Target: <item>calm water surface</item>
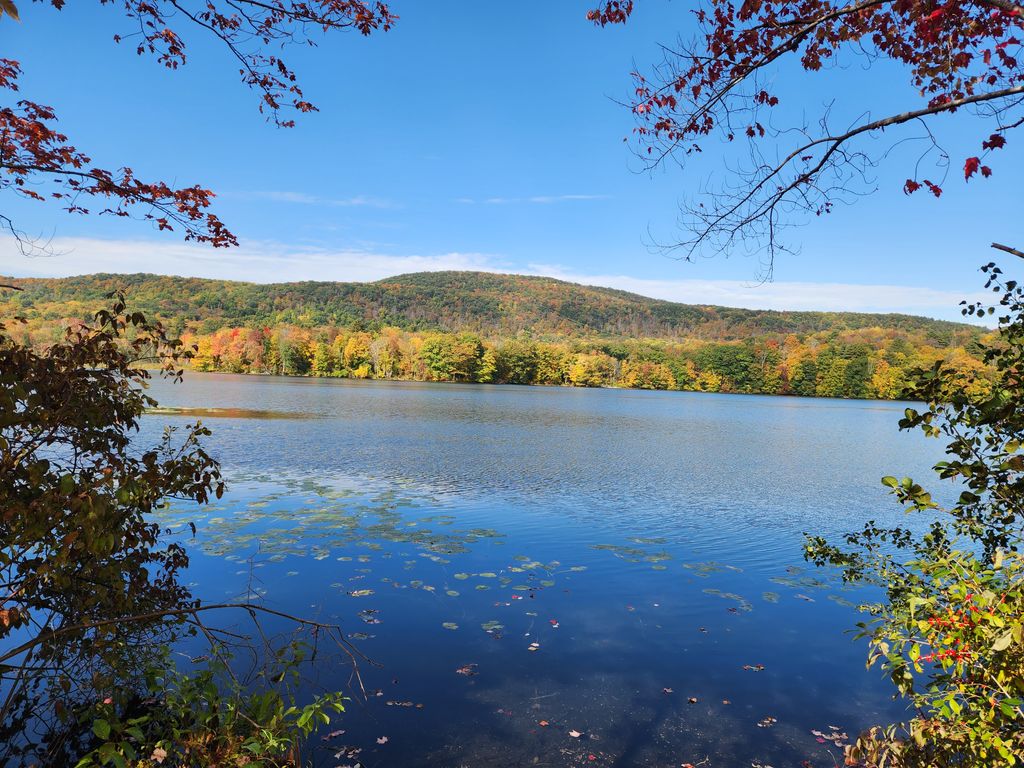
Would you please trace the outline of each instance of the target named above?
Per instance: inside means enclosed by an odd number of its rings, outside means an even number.
[[[167,523],[197,522],[191,575],[197,594],[208,600],[248,597],[291,612],[342,624],[357,647],[380,666],[361,665],[368,697],[349,688],[351,668],[334,658],[320,665],[310,685],[342,687],[353,695],[336,735],[313,749],[317,766],[674,766],[708,759],[711,766],[830,766],[841,751],[811,732],[856,731],[901,713],[877,671],[864,671],[865,648],[845,633],[858,618],[850,603],[858,598],[801,561],[802,531],[841,533],[872,519],[895,521],[903,516],[878,483],[883,474],[909,475],[927,480],[942,446],[895,428],[905,404],[668,392],[445,385],[188,374],[184,385],[155,382],[152,391],[163,406],[209,410],[210,448],[224,465],[231,486],[225,498],[207,509],[175,509]],[[171,412],[146,416],[143,439],[191,418]]]

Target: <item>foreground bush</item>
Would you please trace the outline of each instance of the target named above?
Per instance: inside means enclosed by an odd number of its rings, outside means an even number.
[[[999,338],[984,353],[996,376],[993,386],[967,387],[959,374],[941,363],[920,376],[915,396],[928,404],[923,410],[908,409],[899,425],[904,429],[921,429],[927,436],[947,439],[947,459],[934,467],[940,478],[958,483],[959,497],[950,507],[940,506],[924,488],[910,479],[883,478],[883,482],[916,520],[907,527],[882,528],[871,521],[836,547],[820,537],[808,537],[806,556],[820,565],[838,565],[848,581],[875,584],[884,592],[881,600],[861,607],[870,617],[858,626],[870,645],[869,665],[881,664],[914,713],[906,722],[872,728],[847,750],[847,764],[883,767],[1012,766],[1024,761],[1024,560],[1020,552],[1024,536],[1024,296],[1015,281],[1003,281],[1001,270],[992,263],[982,269],[989,275],[988,287],[1000,294]],[[994,314],[995,309],[975,305],[964,308],[965,314]]]
[[[157,404],[145,392],[149,366],[158,365],[162,374],[176,379],[189,353],[141,314],[128,312],[119,298],[91,324],[70,329],[62,341],[40,351],[15,338],[19,320],[0,326],[0,765],[165,765],[276,765],[292,760],[296,735],[307,733],[341,708],[340,696],[330,694],[299,707],[289,685],[303,659],[301,643],[255,649],[266,661],[251,680],[238,680],[230,671],[228,646],[245,640],[222,633],[202,619],[215,609],[241,611],[254,620],[268,609],[249,605],[203,606],[178,579],[189,560],[182,545],[168,539],[150,514],[173,499],[201,504],[224,491],[218,464],[200,444],[208,432],[199,424],[166,430],[156,445],[140,447],[132,439],[144,410]],[[208,639],[210,663],[181,671],[168,661],[170,645],[196,632]],[[332,627],[315,627],[330,635]]]

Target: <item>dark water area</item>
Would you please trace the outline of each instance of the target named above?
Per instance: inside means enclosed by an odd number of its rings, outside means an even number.
[[[941,443],[896,430],[905,404],[689,393],[375,382],[188,374],[183,385],[155,382],[152,394],[171,411],[146,416],[141,440],[154,439],[163,426],[201,417],[214,432],[208,447],[223,463],[230,486],[225,498],[205,508],[175,508],[164,519],[178,530],[192,520],[199,530],[190,543],[194,592],[208,601],[250,598],[270,607],[341,624],[354,644],[378,665],[360,665],[368,697],[351,687],[351,667],[327,656],[309,686],[346,689],[352,699],[332,729],[345,732],[311,745],[317,766],[676,766],[708,760],[710,766],[832,766],[842,752],[821,733],[855,732],[901,714],[878,670],[864,671],[865,645],[852,639],[858,596],[802,561],[802,531],[838,534],[872,520],[896,522],[904,516],[878,482],[882,474],[910,475],[932,487],[930,466],[941,457]]]

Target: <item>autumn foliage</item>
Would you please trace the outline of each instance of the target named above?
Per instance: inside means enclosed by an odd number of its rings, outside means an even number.
[[[983,346],[989,377],[984,388],[965,387],[962,373],[940,362],[917,378],[910,396],[921,404],[907,408],[899,427],[945,440],[945,459],[934,465],[937,480],[950,482],[945,494],[933,493],[909,477],[881,479],[907,514],[906,522],[889,528],[870,520],[832,545],[820,536],[807,536],[806,557],[819,565],[839,566],[846,581],[876,585],[880,591],[860,608],[866,619],[857,626],[871,648],[867,664],[883,668],[908,707],[905,721],[872,728],[847,749],[846,765],[870,768],[958,768],[962,766],[1015,766],[1024,760],[1024,511],[1024,454],[1024,417],[1021,412],[1024,362],[1024,292],[1017,281],[1004,278],[1001,268],[991,263],[982,268],[988,275],[987,287],[1000,296],[994,306],[965,304],[965,314],[989,316],[998,312],[999,332]]]
[[[456,272],[410,274],[370,284],[313,282],[269,285],[138,275],[21,281],[25,290],[0,301],[0,311],[27,317],[22,332],[27,341],[41,348],[62,337],[65,329],[86,318],[94,296],[124,286],[139,306],[159,318],[198,350],[191,362],[197,370],[333,377],[636,388],[889,399],[901,397],[910,385],[912,371],[942,360],[960,372],[963,385],[983,386],[985,370],[979,354],[986,331],[966,325],[899,315],[761,311],[673,304],[615,291],[535,277]]]
[[[127,34],[114,35],[115,42],[133,42],[139,55],[150,55],[171,71],[187,63],[187,33],[212,35],[237,63],[243,83],[259,94],[259,110],[278,126],[291,127],[295,121],[284,113],[306,113],[317,109],[304,95],[295,74],[278,52],[289,44],[316,45],[313,32],[352,29],[366,36],[377,29],[388,30],[396,18],[383,3],[358,0],[315,0],[311,2],[236,0],[217,2],[213,0],[190,8],[173,0],[122,0],[101,0],[101,4],[120,5],[128,21]],[[92,158],[69,142],[69,138],[57,129],[58,117],[51,107],[18,97],[19,62],[0,58],[0,90],[11,102],[0,107],[0,191],[10,190],[35,201],[55,203],[69,213],[135,217],[150,222],[159,230],[179,230],[187,240],[227,247],[237,244],[236,236],[209,210],[215,194],[199,184],[176,188],[165,182],[139,179],[127,164],[111,171],[94,165]],[[0,214],[0,224],[16,237],[24,250],[32,251],[35,245],[9,216]],[[13,0],[5,0],[0,9],[0,22],[8,24],[19,17]],[[64,0],[48,0],[55,10],[63,9]]]
[[[838,4],[825,0],[710,0],[693,10],[700,30],[692,42],[667,48],[663,62],[650,73],[635,72],[636,87],[631,107],[637,121],[638,152],[652,166],[704,152],[708,139],[750,143],[744,163],[731,170],[730,179],[684,210],[687,238],[678,244],[687,258],[703,248],[729,249],[740,244],[766,247],[771,256],[781,247],[778,229],[792,222],[793,213],[823,215],[837,203],[872,187],[870,169],[886,155],[885,149],[871,155],[859,140],[909,123],[920,127],[926,149],[903,186],[907,195],[923,189],[937,197],[942,194],[947,157],[928,127],[930,118],[943,113],[971,113],[988,124],[979,131],[977,154],[959,159],[966,180],[993,174],[993,154],[1005,147],[1009,131],[1024,124],[1024,84],[1020,60],[1024,26],[1024,8],[1013,0],[858,0]],[[904,67],[907,82],[921,97],[904,111],[876,118],[871,112],[874,93],[864,91],[861,116],[851,124],[831,127],[829,110],[813,122],[785,124],[793,118],[776,115],[783,98],[774,76],[779,68],[794,60],[807,73],[828,70],[845,52],[869,65],[884,59]],[[591,21],[601,25],[626,22],[634,4],[615,0],[590,12]],[[928,156],[935,156],[938,175],[917,176]]]

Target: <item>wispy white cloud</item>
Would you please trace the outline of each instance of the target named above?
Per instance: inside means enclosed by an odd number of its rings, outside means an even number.
[[[58,255],[30,258],[21,255],[11,238],[0,238],[0,275],[55,277],[101,272],[122,273],[140,272],[258,282],[282,282],[307,280],[372,281],[404,273],[423,271],[469,270],[547,276],[587,285],[610,287],[669,301],[762,309],[876,312],[900,312],[960,321],[959,301],[988,300],[989,294],[898,285],[797,282],[756,283],[732,280],[655,280],[614,273],[595,274],[579,272],[560,265],[535,263],[522,267],[497,254],[457,251],[426,254],[391,254],[372,247],[337,249],[266,242],[246,243],[235,249],[215,249],[183,243],[82,238],[59,238],[49,243]]]
[[[359,195],[347,198],[327,198],[296,191],[278,190],[266,190],[245,193],[245,197],[285,203],[331,207],[359,207],[390,208],[395,207],[391,201],[381,198],[363,195]]]
[[[456,202],[467,204],[472,204],[478,202],[489,205],[528,204],[549,204],[572,201],[588,201],[609,199],[609,195],[597,194],[564,194],[560,195],[539,195],[524,197],[490,197],[479,200],[469,197],[456,198]]]
[[[563,194],[565,195],[545,196],[535,196],[527,198],[527,202],[538,204],[547,204],[565,201],[578,201],[601,200],[608,199],[609,195],[593,194]]]
[[[489,254],[454,252],[421,255],[413,254],[391,254],[359,249],[334,249],[265,243],[244,243],[238,248],[216,249],[184,243],[78,238],[57,238],[49,243],[56,255],[30,258],[21,255],[11,239],[0,239],[0,275],[55,277],[101,272],[120,273],[146,272],[173,275],[259,282],[280,282],[309,280],[370,281],[408,272],[455,270],[508,271],[508,266]]]
[[[963,320],[959,310],[959,301],[987,301],[992,295],[982,291],[966,292],[900,285],[833,283],[782,281],[763,283],[732,280],[687,279],[681,280],[653,280],[618,274],[583,274],[558,265],[531,264],[528,272],[587,285],[610,287],[673,302],[759,309],[873,312],[893,312],[922,315],[944,319]]]

